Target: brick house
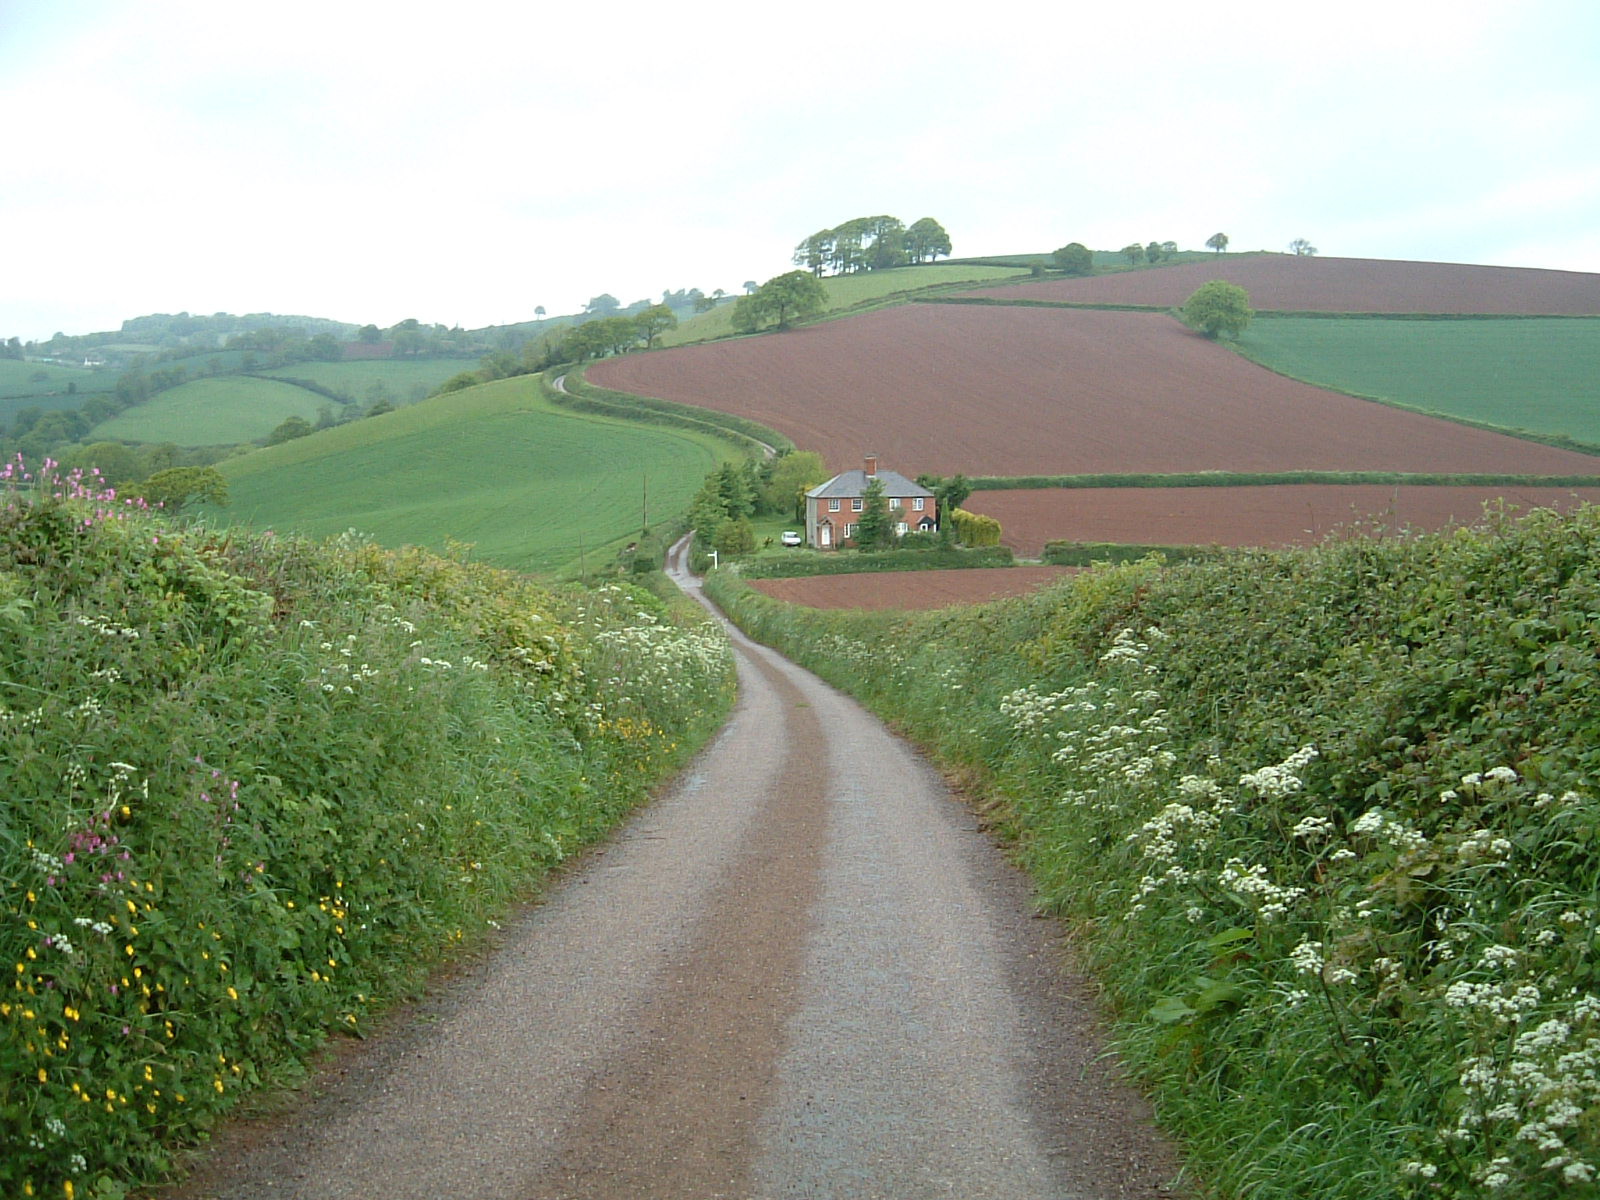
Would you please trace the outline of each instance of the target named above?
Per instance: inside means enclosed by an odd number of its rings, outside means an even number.
[[[911,532],[932,532],[938,529],[935,494],[895,471],[879,469],[877,455],[866,455],[864,468],[846,471],[807,492],[805,498],[805,538],[808,545],[821,549],[835,549],[851,543],[864,508],[864,496],[868,484],[875,479],[882,485],[896,532],[901,535]]]

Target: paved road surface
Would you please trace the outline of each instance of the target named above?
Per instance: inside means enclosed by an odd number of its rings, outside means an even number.
[[[1085,988],[1062,975],[1056,928],[1029,915],[1026,889],[928,765],[854,703],[781,658],[735,634],[742,697],[730,723],[679,782],[506,931],[503,947],[425,1004],[400,1028],[347,1056],[290,1115],[223,1135],[214,1158],[172,1198],[438,1200],[442,1197],[841,1200],[1165,1197],[1177,1160],[1149,1127],[1142,1105],[1101,1060]],[[678,549],[674,573],[695,595]]]

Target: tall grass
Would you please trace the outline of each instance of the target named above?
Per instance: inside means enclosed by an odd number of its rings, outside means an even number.
[[[716,725],[731,700],[731,662],[724,639],[708,624],[677,625],[662,601],[615,585],[595,593],[550,591],[490,568],[348,539],[330,543],[176,527],[81,480],[12,490],[0,504],[0,956],[0,1195],[119,1196],[128,1182],[161,1171],[173,1144],[192,1138],[245,1091],[286,1077],[330,1033],[363,1029],[373,1011],[416,988],[431,965],[473,940],[547,871],[630,809]]]
[[[742,625],[848,688],[982,785],[992,817],[1012,838],[1046,905],[1070,917],[1115,1009],[1118,1043],[1218,1194],[1251,1198],[1593,1195],[1600,1150],[1600,800],[1595,614],[1600,613],[1600,509],[1563,516],[1546,511],[1404,542],[1352,537],[1303,551],[1233,553],[1177,566],[1150,561],[1093,570],[1035,596],[935,614],[842,614],[781,605],[720,572],[708,588]]]

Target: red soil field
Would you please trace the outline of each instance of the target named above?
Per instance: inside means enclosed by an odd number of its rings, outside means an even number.
[[[1245,288],[1257,310],[1479,314],[1600,314],[1600,274],[1538,269],[1379,260],[1262,254],[1216,257],[1214,261],[1186,263],[1109,275],[975,290],[965,295],[1096,304],[1132,304],[1166,308],[1180,306],[1197,287],[1211,279],[1224,279]]]
[[[1566,510],[1583,503],[1600,503],[1600,488],[1504,488],[1342,485],[1277,485],[1204,488],[1035,489],[973,493],[964,507],[1001,521],[1003,542],[1021,557],[1037,557],[1049,540],[1159,545],[1199,545],[1277,547],[1312,544],[1339,529],[1364,528],[1436,530],[1452,524],[1473,524],[1483,513],[1483,503],[1499,498],[1520,511],[1540,507]]]
[[[751,587],[777,599],[816,608],[844,608],[913,610],[976,603],[1027,593],[1072,573],[1071,567],[1016,567],[1002,568],[945,569],[909,572],[885,572],[751,581]]]
[[[864,452],[876,452],[883,466],[906,474],[1039,475],[1115,472],[1362,470],[1561,475],[1600,473],[1600,459],[1355,399],[1278,376],[1193,333],[1167,315],[1092,310],[910,304],[770,335],[623,356],[591,365],[587,377],[598,386],[694,404],[748,417],[783,432],[803,449],[820,451],[832,471],[859,466]]]

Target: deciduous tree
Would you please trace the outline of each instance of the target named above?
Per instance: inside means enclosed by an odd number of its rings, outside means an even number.
[[[1219,255],[1225,251],[1229,241],[1228,235],[1219,232],[1212,235],[1205,243],[1207,247],[1215,250]]]
[[[938,221],[930,217],[924,217],[913,223],[906,231],[906,251],[912,263],[932,262],[940,255],[949,256],[951,252],[951,241],[948,233]]]
[[[176,511],[194,502],[203,502],[225,507],[229,501],[227,484],[222,475],[213,467],[177,467],[158,471],[147,478],[141,490],[148,503],[163,505],[168,511]]]
[[[678,327],[678,320],[672,309],[665,304],[658,304],[650,307],[632,318],[639,338],[643,340],[647,349],[652,348],[658,336],[663,333]]]
[[[1092,253],[1082,243],[1072,242],[1054,251],[1052,258],[1057,268],[1069,275],[1086,275],[1091,273],[1093,269]]]
[[[858,549],[869,550],[892,544],[895,537],[888,504],[881,479],[874,477],[867,483],[863,493],[863,508],[857,525],[854,539]]]
[[[1201,285],[1186,301],[1181,310],[1182,319],[1192,328],[1213,339],[1225,334],[1236,338],[1248,325],[1254,314],[1250,306],[1248,294],[1244,288],[1224,280],[1212,280]]]
[[[775,277],[760,286],[753,295],[740,298],[735,305],[732,318],[735,329],[751,333],[770,324],[781,330],[787,328],[792,322],[822,311],[827,302],[827,292],[821,281],[805,270],[796,270]]]
[[[1289,248],[1295,256],[1315,256],[1318,252],[1317,248],[1304,238],[1298,238],[1289,243]]]

